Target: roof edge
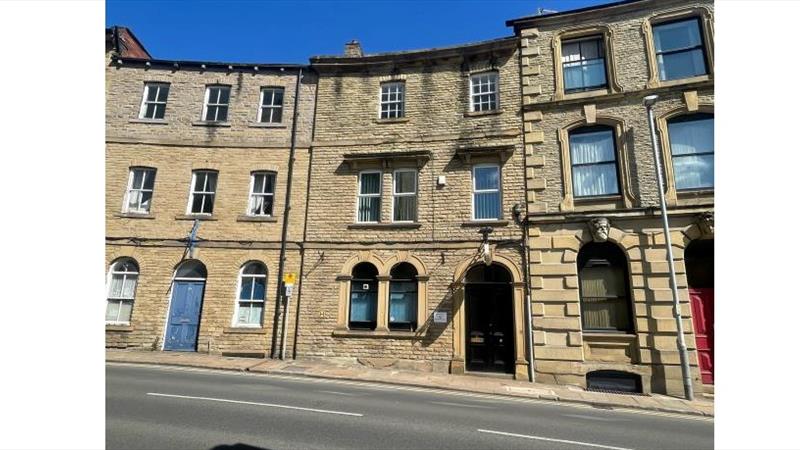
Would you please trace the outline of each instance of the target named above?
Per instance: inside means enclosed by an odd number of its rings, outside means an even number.
[[[622,7],[632,4],[643,3],[651,0],[623,0],[619,1],[569,10],[565,11],[539,15],[525,16],[505,21],[506,26],[512,26],[516,28],[519,24],[523,23],[534,24],[538,21],[553,18],[557,18],[570,15],[575,15],[604,9]]]
[[[309,58],[312,65],[342,64],[351,65],[392,62],[398,60],[405,61],[409,61],[433,57],[444,57],[457,54],[466,49],[467,50],[478,52],[484,50],[490,50],[494,48],[515,48],[517,44],[517,36],[508,36],[500,38],[489,40],[443,47],[368,54],[360,57],[356,57],[340,55],[317,55]]]
[[[246,62],[195,61],[191,60],[150,59],[116,56],[113,61],[125,64],[138,65],[154,67],[189,68],[194,68],[210,70],[240,70],[245,69],[254,70],[254,68],[277,69],[298,69],[300,68],[307,69],[311,67],[306,64],[288,63],[268,63]]]

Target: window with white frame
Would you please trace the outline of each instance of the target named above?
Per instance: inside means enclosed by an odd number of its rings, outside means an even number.
[[[274,172],[254,172],[251,176],[251,189],[248,214],[252,216],[265,216],[269,217],[273,215],[274,195],[276,175]]]
[[[357,222],[364,223],[372,223],[380,221],[381,202],[381,184],[382,173],[379,171],[364,171],[359,174],[358,198],[357,213]]]
[[[393,184],[393,221],[398,222],[413,222],[416,220],[417,206],[417,171],[413,169],[403,169],[394,171]]]
[[[473,220],[488,220],[499,219],[501,214],[500,172],[500,167],[496,165],[478,165],[473,168]]]
[[[166,83],[146,83],[144,89],[143,97],[139,117],[143,119],[163,120],[165,116],[165,112],[170,85]]]
[[[498,110],[498,74],[495,72],[488,72],[470,76],[470,80],[471,88],[470,92],[471,106],[471,111],[477,112]]]
[[[188,213],[195,214],[205,214],[209,215],[213,213],[215,195],[218,173],[214,171],[199,170],[192,173],[192,181],[188,209]]]
[[[213,122],[224,122],[227,120],[230,95],[230,86],[207,86],[205,96],[205,101],[203,119],[204,121]]]
[[[106,323],[113,324],[129,324],[134,300],[139,271],[138,266],[134,260],[130,258],[122,258],[113,263],[110,268],[108,276],[106,319]]]
[[[244,265],[240,272],[239,285],[234,324],[241,326],[261,326],[266,295],[266,286],[267,270],[265,264],[258,262],[251,262]]]
[[[405,82],[391,82],[381,84],[380,117],[382,119],[387,119],[400,118],[404,117],[404,104]]]
[[[130,213],[148,214],[150,210],[154,187],[154,181],[156,170],[151,168],[130,168],[129,177],[123,211]]]
[[[282,123],[282,116],[284,97],[284,88],[279,87],[261,88],[261,97],[258,122],[263,123]]]

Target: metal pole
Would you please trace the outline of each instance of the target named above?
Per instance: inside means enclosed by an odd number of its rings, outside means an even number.
[[[286,341],[286,331],[288,319],[289,306],[291,297],[292,296],[284,295],[284,300],[285,304],[283,310],[283,317],[281,337],[280,357],[281,361],[285,359]]]
[[[664,187],[659,145],[656,138],[652,106],[657,99],[658,95],[645,96],[644,103],[647,110],[657,174],[658,188],[667,256],[673,300],[673,313],[676,321],[677,331],[677,344],[679,352],[685,395],[685,399],[692,401],[694,397],[687,352],[684,335],[674,264],[668,218],[664,193]]]

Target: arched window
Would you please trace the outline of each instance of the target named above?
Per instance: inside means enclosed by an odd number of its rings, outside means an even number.
[[[417,270],[411,263],[403,262],[393,267],[390,273],[389,306],[389,319],[388,324],[390,330],[403,330],[414,331],[417,327],[417,302],[418,296],[417,277]]]
[[[668,120],[667,124],[676,190],[684,190],[713,188],[714,184],[714,115],[707,113],[698,113],[689,115],[682,115]]]
[[[137,263],[132,258],[122,258],[113,263],[110,268],[108,278],[107,306],[106,315],[106,323],[123,324],[129,324],[134,300],[139,271]]]
[[[203,279],[207,278],[207,272],[205,267],[200,261],[194,260],[187,260],[179,266],[176,271],[175,278],[194,279]]]
[[[261,326],[266,295],[266,290],[267,268],[262,262],[251,262],[244,265],[240,271],[239,285],[234,325],[245,326]]]
[[[350,303],[349,328],[354,329],[366,329],[375,330],[377,319],[378,284],[377,277],[378,271],[372,264],[366,263],[360,263],[353,268],[350,289]]]
[[[569,133],[569,150],[574,198],[616,195],[620,193],[618,178],[615,137],[613,128],[606,126],[579,127]]]
[[[577,260],[579,273],[581,308],[583,329],[587,331],[619,331],[628,332],[633,331],[628,283],[627,261],[625,255],[615,244],[608,242],[587,244],[581,248]]]

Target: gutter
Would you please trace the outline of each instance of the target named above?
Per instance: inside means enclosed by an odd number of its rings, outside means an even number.
[[[287,175],[287,184],[284,207],[281,241],[277,279],[277,289],[275,311],[273,323],[273,327],[271,353],[271,358],[276,358],[277,342],[277,334],[282,304],[283,306],[283,322],[280,354],[284,355],[285,337],[285,331],[288,312],[288,299],[283,295],[284,291],[283,277],[285,266],[285,260],[287,236],[288,232],[289,216],[291,209],[291,194],[296,145],[297,125],[300,90],[300,84],[303,77],[303,67],[299,67],[297,73],[295,90],[294,107],[291,136],[291,141]]]

